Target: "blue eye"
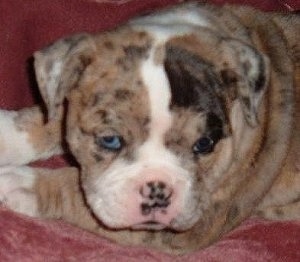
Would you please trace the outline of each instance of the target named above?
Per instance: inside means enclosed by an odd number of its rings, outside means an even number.
[[[201,137],[201,138],[197,140],[193,146],[193,153],[196,154],[207,154],[212,152],[214,147],[214,141],[209,137]]]
[[[96,138],[96,143],[100,146],[104,148],[109,150],[116,151],[120,150],[123,146],[123,140],[121,136],[104,136]]]

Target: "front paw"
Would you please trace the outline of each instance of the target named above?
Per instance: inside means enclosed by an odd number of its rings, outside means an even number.
[[[0,203],[8,208],[20,213],[35,217],[38,216],[38,211],[37,198],[34,192],[35,174],[33,169],[28,167],[6,167],[4,168],[0,168]]]

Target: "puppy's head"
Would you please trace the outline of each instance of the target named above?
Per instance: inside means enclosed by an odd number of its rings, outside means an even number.
[[[237,40],[226,38],[206,29],[189,30],[180,34],[169,32],[168,37],[160,38],[160,31],[145,27],[133,26],[94,36],[83,34],[60,40],[49,47],[35,54],[35,64],[37,77],[42,95],[48,108],[49,120],[61,118],[63,101],[67,97],[67,140],[71,150],[81,166],[83,188],[88,204],[99,219],[109,228],[120,229],[126,228],[159,230],[165,228],[181,231],[191,228],[198,222],[207,220],[207,215],[214,207],[214,194],[221,186],[223,181],[233,170],[242,167],[253,147],[260,103],[266,83],[267,66],[264,57],[251,47]]]

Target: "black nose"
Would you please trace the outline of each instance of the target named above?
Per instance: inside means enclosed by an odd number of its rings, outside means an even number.
[[[141,205],[141,213],[144,215],[149,215],[153,210],[157,210],[158,209],[163,210],[169,206],[171,202],[172,188],[167,185],[163,182],[159,181],[150,181],[143,185],[140,189],[140,193],[143,197],[143,201]]]

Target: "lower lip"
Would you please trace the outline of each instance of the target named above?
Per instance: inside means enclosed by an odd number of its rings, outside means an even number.
[[[166,228],[166,225],[159,223],[158,223],[154,221],[146,221],[146,222],[134,225],[133,225],[130,227],[134,230],[154,230],[156,231],[161,230]]]

